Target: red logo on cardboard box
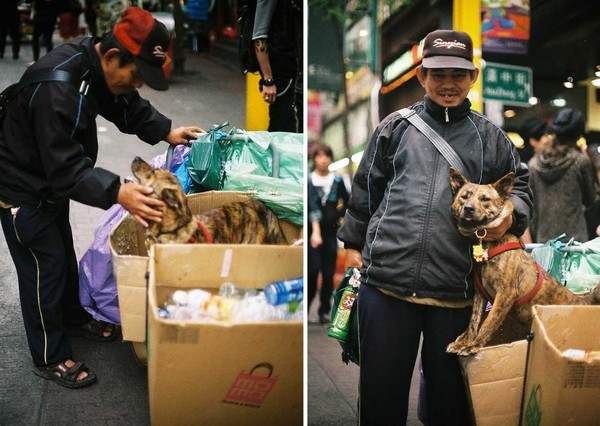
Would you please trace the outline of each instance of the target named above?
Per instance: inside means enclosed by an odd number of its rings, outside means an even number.
[[[253,367],[249,372],[241,371],[235,379],[223,400],[226,403],[255,407],[259,407],[265,400],[276,383],[278,376],[273,376],[273,365],[266,363],[260,363]],[[260,370],[268,370],[268,375],[260,374]]]

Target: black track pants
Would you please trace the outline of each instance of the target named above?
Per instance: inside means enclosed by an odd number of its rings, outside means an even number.
[[[410,303],[385,295],[372,286],[361,285],[358,298],[360,345],[360,382],[359,405],[361,425],[406,425],[412,375],[421,337],[423,333],[421,356],[426,385],[428,425],[470,425],[470,412],[461,370],[455,355],[446,353],[446,346],[465,330],[470,318],[471,308],[450,309]]]
[[[22,206],[18,209],[0,210],[0,218],[7,243],[16,268],[19,284],[19,291],[22,313],[29,346],[34,364],[40,366],[61,362],[71,358],[72,352],[64,327],[72,327],[82,324],[92,317],[80,306],[79,297],[78,270],[69,220],[69,202],[67,201],[55,206]]]

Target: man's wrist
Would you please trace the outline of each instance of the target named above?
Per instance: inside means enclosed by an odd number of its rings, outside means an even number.
[[[260,81],[261,85],[268,87],[275,85],[275,82],[273,78],[269,78],[265,79],[261,79]]]

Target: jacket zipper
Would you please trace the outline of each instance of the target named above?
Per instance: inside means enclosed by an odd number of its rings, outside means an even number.
[[[450,121],[449,118],[448,108],[445,108],[444,112],[445,116],[445,122],[448,123]]]
[[[430,226],[431,218],[431,208],[435,191],[437,170],[439,167],[440,156],[436,154],[432,176],[432,185],[429,190],[426,208],[425,221],[423,229],[423,235],[421,240],[419,249],[420,253],[417,264],[418,266],[413,284],[413,292],[412,296],[416,297],[417,284],[420,278],[424,260],[425,259],[427,242],[426,234]]]

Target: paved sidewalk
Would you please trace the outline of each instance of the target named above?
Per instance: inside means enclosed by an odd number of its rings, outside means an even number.
[[[97,374],[99,382],[89,387],[77,390],[66,389],[34,375],[19,305],[16,273],[2,233],[0,233],[0,354],[0,425],[150,425],[146,368],[137,361],[129,342],[117,341],[109,343],[100,343],[78,338],[72,338],[75,359],[84,360]],[[164,93],[142,88],[142,95],[151,101],[159,111],[172,118],[174,127],[194,124],[204,128],[228,120],[232,126],[245,128],[245,79],[237,68],[235,45],[229,42],[216,45],[213,53],[188,54],[186,63],[187,75],[173,77],[170,90]],[[118,173],[123,177],[131,174],[129,169],[132,159],[138,155],[147,160],[165,152],[168,145],[164,142],[152,147],[140,141],[134,136],[121,134],[115,126],[99,117],[99,157],[97,165]],[[95,229],[105,211],[72,202],[71,216],[76,252],[79,259],[93,241]],[[22,44],[20,60],[0,59],[0,87],[4,88],[18,79],[32,58],[30,44]]]

